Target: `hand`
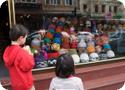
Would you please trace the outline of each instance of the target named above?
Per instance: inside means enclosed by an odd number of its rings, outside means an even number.
[[[30,55],[33,55],[30,49],[30,46],[27,45],[22,48],[27,51]]]

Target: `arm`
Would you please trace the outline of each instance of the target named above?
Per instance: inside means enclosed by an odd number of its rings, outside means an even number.
[[[50,84],[49,90],[54,90],[54,85],[53,78]]]
[[[34,64],[34,60],[33,56],[28,53],[27,51],[23,50],[21,52],[20,50],[19,57],[20,58],[19,67],[20,69],[25,72],[29,71],[33,68]]]
[[[80,79],[78,83],[79,90],[85,90],[83,84],[82,80]]]

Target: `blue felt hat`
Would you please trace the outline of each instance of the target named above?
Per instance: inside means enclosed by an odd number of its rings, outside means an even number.
[[[54,38],[53,42],[59,44],[61,44],[61,38]]]
[[[49,32],[53,34],[55,33],[55,30],[51,28],[50,30],[49,28]]]
[[[61,38],[62,36],[62,34],[60,33],[55,33],[54,36],[56,38]]]
[[[111,46],[108,44],[104,44],[103,47],[105,49],[111,49]]]

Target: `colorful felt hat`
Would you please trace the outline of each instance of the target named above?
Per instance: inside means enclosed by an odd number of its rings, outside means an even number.
[[[111,46],[107,43],[108,44],[104,44],[103,47],[105,49],[111,49]]]
[[[95,52],[95,48],[94,45],[90,44],[89,44],[87,48],[87,52],[90,53],[91,53]]]
[[[62,36],[62,34],[60,33],[55,33],[54,36],[56,38],[61,38]]]
[[[61,44],[62,40],[61,42],[61,38],[54,38],[53,41],[53,43]]]
[[[48,33],[49,31],[52,35],[53,34],[55,33],[55,29],[51,29],[53,28],[49,29]]]
[[[44,43],[51,43],[51,40],[48,38],[44,38]]]
[[[45,36],[46,38],[53,39],[53,34],[51,32],[47,32]]]
[[[33,39],[31,42],[31,46],[40,46],[40,40],[36,39]]]
[[[61,50],[60,49],[60,45],[56,43],[55,43],[51,45],[51,49],[57,51]]]

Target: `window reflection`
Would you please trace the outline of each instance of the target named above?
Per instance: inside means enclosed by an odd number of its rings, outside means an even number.
[[[113,0],[19,0],[21,1],[15,0],[16,12],[16,19],[17,23],[20,23],[24,25],[28,28],[29,28],[30,33],[27,39],[27,43],[26,44],[30,45],[32,52],[33,52],[36,64],[35,68],[41,68],[55,65],[56,61],[56,59],[59,55],[63,53],[67,53],[71,54],[74,59],[75,64],[76,63],[85,63],[99,61],[112,58],[124,56],[125,52],[124,45],[125,38],[124,34],[125,26],[125,20],[123,20],[125,12],[122,3],[116,0],[112,1]]]

